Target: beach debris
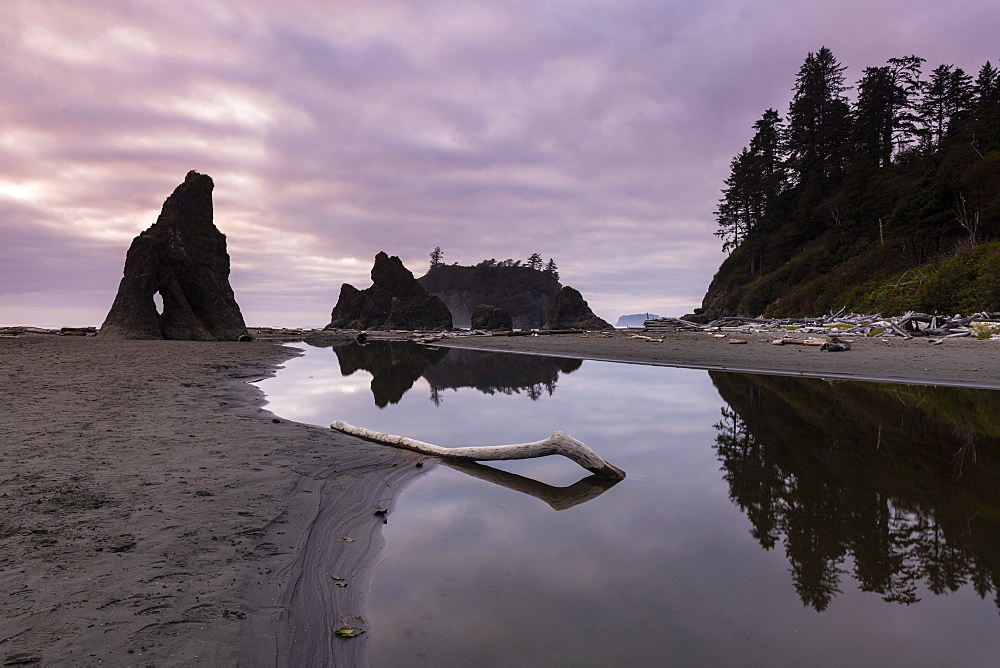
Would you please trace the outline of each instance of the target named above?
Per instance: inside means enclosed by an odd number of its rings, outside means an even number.
[[[342,421],[336,421],[330,425],[335,430],[365,440],[447,459],[470,461],[491,461],[534,458],[550,455],[563,455],[596,475],[611,479],[625,479],[625,472],[607,462],[583,443],[560,431],[556,431],[548,438],[532,443],[490,446],[448,448],[423,442],[403,436],[384,433],[352,425]]]
[[[743,339],[730,339],[727,344],[747,344],[748,342],[747,340]]]
[[[629,338],[648,342],[661,343],[665,340],[661,337],[662,338],[656,338],[648,336],[635,334],[628,334]]]
[[[965,336],[992,339],[1000,336],[1000,312],[979,312],[967,316],[960,314],[948,315],[908,312],[901,316],[893,316],[854,314],[844,314],[843,310],[814,318],[754,318],[733,316],[720,318],[705,324],[696,323],[678,318],[659,318],[646,320],[643,327],[645,332],[708,332],[714,335],[736,332],[791,332],[816,336],[856,335],[870,337],[894,337],[909,339],[920,336],[931,336],[938,338]],[[788,344],[796,342],[783,337]]]
[[[97,330],[96,327],[61,327],[58,333],[63,336],[91,336],[96,335]]]
[[[353,626],[347,624],[333,632],[336,636],[344,638],[350,638],[358,636],[366,632],[362,629],[359,629]]]
[[[851,345],[849,341],[842,340],[837,337],[832,337],[820,346],[820,351],[829,351],[831,352],[846,351],[851,349]]]

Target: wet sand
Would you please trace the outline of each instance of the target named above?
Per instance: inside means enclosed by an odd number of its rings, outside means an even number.
[[[359,441],[326,429],[279,420],[262,408],[263,396],[249,381],[265,377],[296,351],[271,344],[156,341],[108,342],[95,339],[45,336],[0,340],[0,377],[4,382],[0,440],[0,658],[2,665],[317,665],[362,662],[363,640],[336,638],[332,633],[348,615],[363,617],[365,586],[381,545],[381,518],[373,514],[375,506],[390,507],[413,469],[415,455]],[[327,571],[334,570],[354,586],[336,587]]]
[[[657,333],[651,338],[664,339],[660,343],[634,339],[628,332],[619,330],[610,334],[553,335],[526,337],[481,336],[446,339],[438,345],[632,363],[833,378],[854,378],[936,385],[955,385],[995,389],[1000,388],[1000,341],[957,338],[935,345],[928,339],[842,337],[852,342],[852,350],[837,352],[822,351],[815,346],[771,344],[779,335],[771,333],[727,334],[724,339],[702,332]],[[746,344],[730,344],[731,339],[744,340]],[[798,339],[811,338],[806,335],[791,335]]]
[[[0,658],[7,665],[286,665],[363,664],[367,636],[340,640],[331,632],[346,622],[364,629],[364,599],[382,542],[380,508],[391,510],[401,489],[434,466],[434,459],[417,469],[418,456],[277,418],[265,410],[263,396],[249,381],[265,377],[297,352],[293,348],[264,344],[151,341],[119,342],[70,337],[39,336],[0,340],[0,378],[4,383],[0,435]],[[444,345],[637,363],[1000,388],[1000,342],[956,339],[935,347],[926,340],[856,339],[851,351],[833,353],[802,346],[772,346],[771,335],[737,335],[749,343],[737,346],[704,333],[665,334],[663,343],[640,342],[618,331],[611,336],[473,337],[450,339]]]

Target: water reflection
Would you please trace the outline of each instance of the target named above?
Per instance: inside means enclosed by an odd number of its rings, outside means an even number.
[[[996,593],[1000,569],[1000,519],[996,504],[1000,484],[999,427],[994,418],[1000,411],[1000,393],[958,388],[937,388],[848,382],[835,384],[796,378],[710,372],[712,381],[727,404],[717,425],[716,447],[733,500],[751,521],[753,537],[767,550],[783,541],[796,590],[803,602],[821,612],[841,590],[843,576],[849,571],[863,591],[875,592],[888,602],[907,604],[918,602],[921,582],[933,594],[946,594],[969,584],[981,598]]]
[[[262,385],[277,415],[324,426],[335,419],[450,446],[527,442],[563,429],[627,471],[629,478],[607,491],[562,457],[466,467],[437,466],[407,487],[377,530],[383,537],[365,563],[378,562],[366,600],[368,631],[362,639],[373,665],[482,665],[991,665],[995,663],[997,608],[980,597],[996,594],[997,561],[989,550],[997,543],[996,393],[751,376],[603,363],[502,356],[481,363],[474,352],[450,350],[435,365],[394,375],[407,379],[397,403],[376,407],[367,384],[384,371],[342,373],[346,366],[328,350],[311,349]],[[371,507],[358,508],[340,488],[321,501],[372,520]],[[505,380],[506,368],[543,363],[526,381]],[[426,400],[435,386],[446,398],[436,406]],[[331,524],[327,535],[354,535]],[[375,361],[364,368],[391,369],[393,364]],[[535,402],[524,382],[542,391]],[[353,584],[365,579],[337,571]]]
[[[537,400],[544,394],[550,395],[554,392],[559,373],[569,374],[581,366],[582,360],[560,358],[523,356],[427,346],[408,341],[371,341],[365,344],[352,343],[331,348],[337,357],[343,376],[349,376],[362,369],[372,374],[371,389],[377,406],[382,407],[399,402],[422,375],[430,384],[432,402],[438,406],[443,399],[442,391],[447,389],[474,388],[485,394],[517,394],[523,390],[531,400]]]
[[[342,375],[347,377],[362,369],[372,374],[371,388],[376,405],[381,408],[391,404],[397,404],[405,394],[429,367],[438,363],[447,356],[449,351],[408,342],[373,341],[363,345],[356,342],[332,348],[337,357]]]
[[[474,477],[542,500],[555,510],[559,511],[574,507],[595,498],[622,481],[594,475],[588,476],[567,487],[554,486],[523,476],[473,462],[441,461],[444,465]]]

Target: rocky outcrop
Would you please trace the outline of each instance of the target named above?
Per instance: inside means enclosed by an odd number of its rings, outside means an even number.
[[[124,272],[115,300],[97,336],[106,339],[167,339],[212,341],[248,339],[249,334],[229,281],[230,259],[226,249],[226,237],[214,226],[212,196],[214,185],[210,176],[191,171],[165,202],[156,222],[134,239],[127,253]],[[162,299],[162,313],[158,313],[154,298],[158,292]]]
[[[419,280],[429,292],[441,298],[452,314],[454,327],[470,328],[473,311],[481,304],[489,304],[506,311],[511,315],[513,328],[541,328],[546,321],[555,295],[562,286],[551,274],[524,266],[508,266],[486,263],[473,266],[453,265],[440,265],[433,268]]]
[[[513,328],[513,323],[511,315],[504,310],[494,306],[484,304],[480,304],[471,315],[471,329],[491,331],[511,331]]]
[[[553,330],[566,329],[601,330],[607,330],[614,329],[614,327],[594,314],[580,292],[571,287],[565,286],[557,293],[553,303],[545,329]]]
[[[359,290],[348,284],[343,284],[338,301],[331,314],[331,322],[325,329],[390,330],[452,330],[452,315],[440,299],[428,293],[396,256],[389,257],[384,251],[376,255],[371,275],[373,286],[364,290]]]

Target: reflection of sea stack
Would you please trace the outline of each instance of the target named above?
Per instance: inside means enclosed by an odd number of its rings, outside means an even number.
[[[249,336],[229,281],[230,263],[225,236],[214,226],[212,198],[213,182],[209,176],[191,171],[165,202],[156,222],[134,239],[127,253],[124,272],[117,295],[98,336],[109,339],[234,340]],[[157,293],[162,296],[163,314],[157,312],[153,296]]]
[[[396,404],[427,368],[439,363],[450,351],[420,345],[411,341],[372,341],[362,346],[358,342],[332,347],[337,356],[342,375],[349,376],[359,370],[365,370],[372,374],[371,388],[376,405],[381,408],[389,404]]]
[[[565,286],[557,293],[549,313],[549,320],[545,327],[547,329],[574,329],[597,330],[610,330],[615,328],[594,314],[580,292],[571,287]]]
[[[343,283],[338,301],[331,314],[331,323],[324,329],[396,330],[452,330],[452,319],[449,310],[440,299],[428,293],[396,256],[389,257],[384,251],[376,255],[371,275],[373,285],[365,290],[358,290],[349,284]]]

